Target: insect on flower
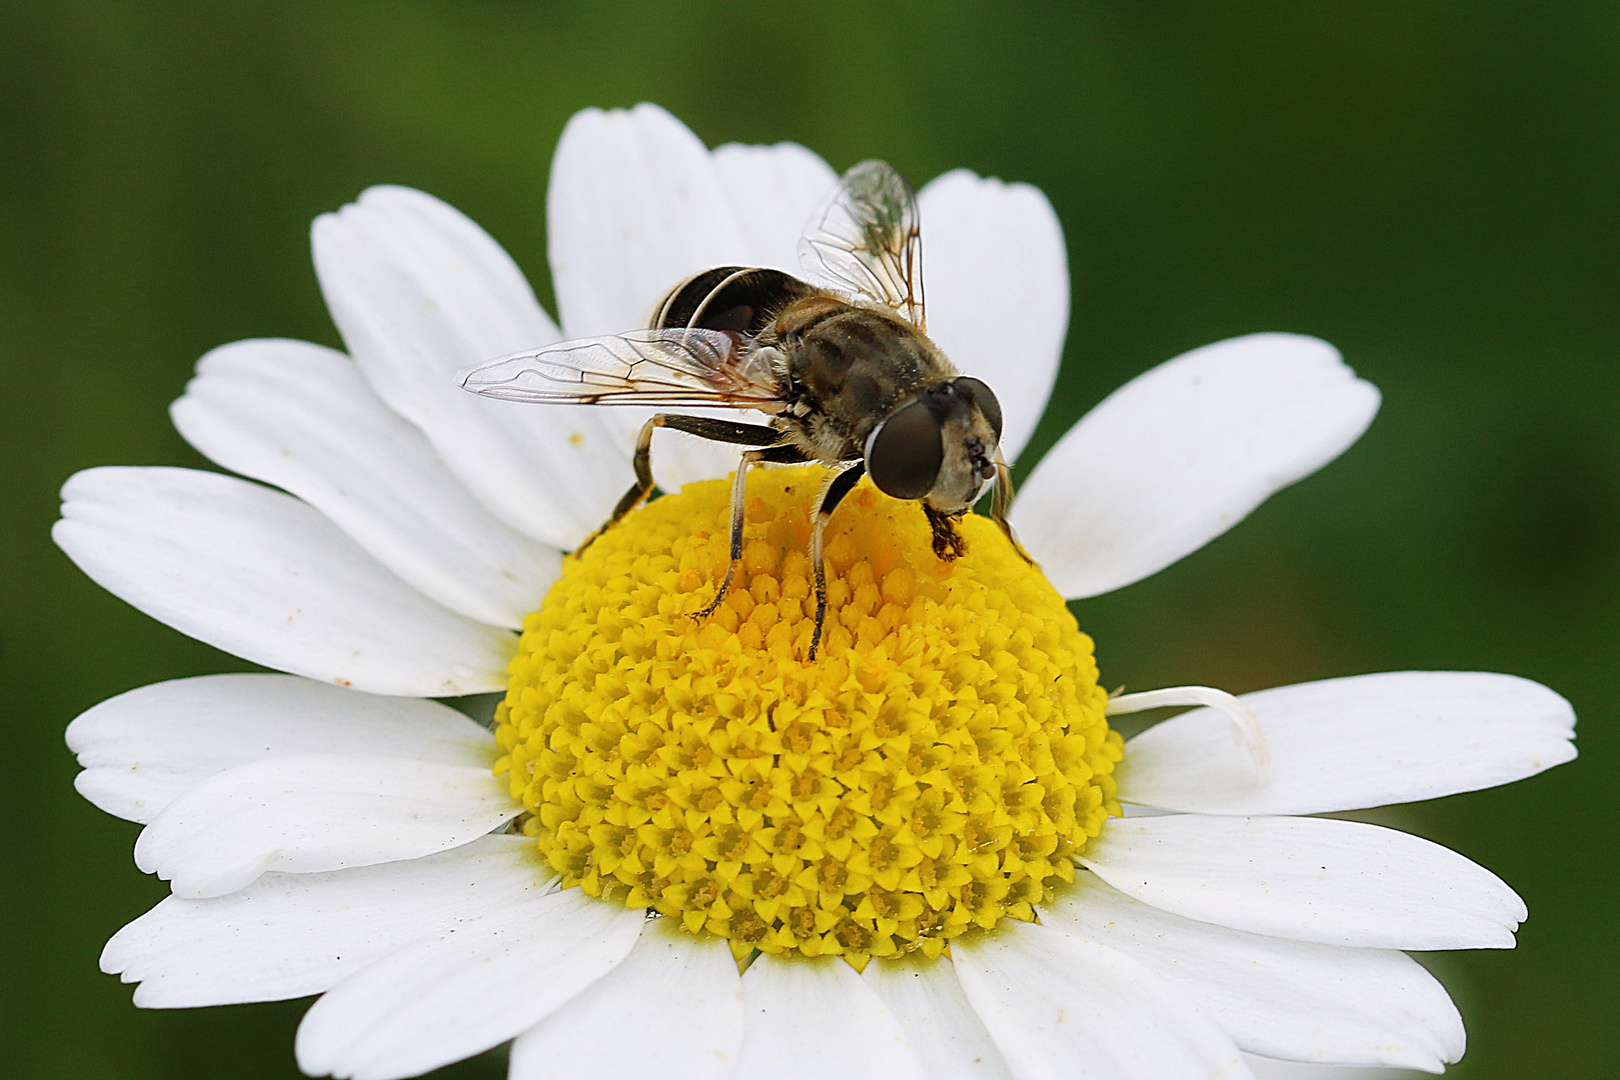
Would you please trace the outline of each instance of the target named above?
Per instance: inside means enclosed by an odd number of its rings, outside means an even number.
[[[868,160],[851,168],[813,216],[799,244],[800,263],[816,285],[771,268],[726,266],[705,270],[676,285],[658,306],[649,329],[565,342],[495,360],[463,373],[462,387],[488,397],[528,403],[715,407],[758,410],[771,416],[765,425],[670,413],[656,413],[641,429],[634,456],[635,481],[603,526],[579,548],[579,552],[652,493],[651,438],[657,427],[745,447],[731,495],[730,563],[713,600],[698,615],[707,616],[722,603],[741,559],[746,476],[752,464],[820,462],[840,469],[820,491],[809,544],[818,606],[809,657],[819,648],[827,603],[822,537],[829,518],[863,474],[890,497],[919,501],[930,524],[936,557],[952,561],[966,550],[955,523],[994,484],[992,517],[1027,561],[1006,520],[1012,494],[1009,469],[999,450],[1003,419],[997,398],[985,382],[961,374],[926,336],[918,211],[912,187],[887,163]]]

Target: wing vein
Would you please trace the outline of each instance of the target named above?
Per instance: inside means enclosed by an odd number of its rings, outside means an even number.
[[[499,358],[461,373],[461,386],[486,397],[529,403],[654,405],[694,404],[767,410],[780,399],[779,355],[772,349],[758,347],[738,335],[713,330],[683,328],[638,330],[623,334],[575,340]]]

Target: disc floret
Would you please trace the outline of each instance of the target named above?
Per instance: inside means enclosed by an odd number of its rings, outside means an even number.
[[[863,484],[827,529],[829,613],[821,655],[808,661],[815,606],[805,550],[821,468],[772,469],[750,478],[742,568],[723,604],[703,621],[691,616],[711,600],[728,561],[728,485],[723,480],[693,484],[634,513],[568,564],[539,611],[528,617],[497,721],[501,771],[527,809],[523,828],[567,885],[680,919],[689,930],[728,937],[735,952],[842,954],[854,962],[916,949],[936,956],[950,938],[1008,917],[1030,920],[1034,904],[1073,875],[1072,858],[1118,809],[1113,774],[1123,743],[1108,727],[1091,645],[1051,586],[982,518],[963,521],[969,554],[949,564],[936,558],[923,514]]]

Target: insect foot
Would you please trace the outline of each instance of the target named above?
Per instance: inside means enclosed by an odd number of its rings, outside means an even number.
[[[567,619],[583,619],[586,609],[635,662],[711,648],[731,666],[797,665],[863,656],[880,649],[890,659],[948,637],[954,646],[976,633],[1004,634],[1032,620],[1051,619],[1074,627],[1059,597],[988,518],[970,515],[953,520],[967,553],[951,561],[935,556],[933,527],[915,502],[887,497],[864,480],[855,486],[822,531],[827,605],[819,647],[815,649],[817,597],[812,551],[812,506],[831,473],[818,465],[752,470],[742,502],[740,557],[732,561],[733,487],[731,480],[700,481],[637,509],[601,535],[577,558],[570,558],[544,609],[529,620],[546,619],[567,593]]]

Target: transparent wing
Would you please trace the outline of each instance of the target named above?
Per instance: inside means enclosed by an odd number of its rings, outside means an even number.
[[[734,334],[700,329],[647,329],[611,336],[574,340],[498,359],[460,373],[460,384],[469,391],[494,398],[529,403],[576,404],[673,405],[699,404],[761,409],[779,400],[780,389],[770,350],[760,350]]]
[[[844,174],[838,187],[813,215],[798,246],[801,266],[818,283],[843,289],[888,306],[921,328],[925,323],[920,241],[920,218],[914,193],[905,179],[884,161],[868,160],[854,166]]]

